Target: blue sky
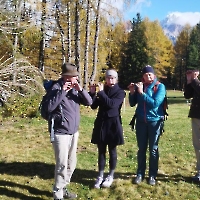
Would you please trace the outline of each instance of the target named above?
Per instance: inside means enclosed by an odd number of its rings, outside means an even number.
[[[131,9],[127,10],[128,12],[129,13],[125,15],[126,20],[128,17],[132,18],[134,17],[136,12],[139,11],[143,17],[147,16],[150,20],[154,20],[158,19],[159,21],[165,19],[168,14],[176,12],[185,13],[190,12],[194,13],[195,12],[200,12],[200,0],[137,0],[135,5],[132,3]]]
[[[132,2],[124,12],[124,18],[127,20],[131,20],[135,17],[137,12],[141,13],[142,18],[147,17],[152,21],[157,20],[162,21],[160,20],[164,20],[167,17],[172,21],[176,22],[180,24],[191,23],[189,24],[194,25],[199,22],[200,22],[200,0],[136,0],[132,0]],[[113,5],[115,5],[118,9],[122,10],[122,1],[124,0],[113,0]],[[135,2],[137,3],[132,3]]]

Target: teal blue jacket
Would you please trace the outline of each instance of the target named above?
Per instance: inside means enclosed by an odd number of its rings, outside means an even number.
[[[166,94],[166,89],[163,83],[157,82],[157,79],[155,79],[154,82],[149,85],[145,88],[145,86],[142,88],[144,88],[144,92],[142,95],[137,92],[137,91],[133,94],[129,94],[129,103],[131,107],[137,105],[136,112],[136,116],[137,120],[144,121],[144,122],[151,121],[157,121],[163,118],[164,117],[163,106],[162,104]]]

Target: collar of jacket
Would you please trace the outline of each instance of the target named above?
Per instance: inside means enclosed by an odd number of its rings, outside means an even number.
[[[155,85],[157,81],[157,79],[156,77],[152,83],[147,85],[148,84],[144,84],[144,87],[147,88],[148,87],[149,88],[153,88]]]
[[[119,86],[117,82],[113,87],[108,87],[105,91],[104,89],[105,93],[106,93],[110,95],[111,95],[119,90]]]

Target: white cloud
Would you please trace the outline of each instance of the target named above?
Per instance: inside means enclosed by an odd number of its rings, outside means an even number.
[[[125,4],[125,1],[123,0],[106,0],[102,1],[102,7],[108,7],[106,6],[110,5],[115,8],[116,8],[120,11],[125,11],[130,10],[134,12],[140,12],[142,9],[142,7],[147,7],[151,6],[151,1],[149,0],[131,0],[130,3]]]
[[[146,10],[144,14],[145,7],[152,9],[150,8],[152,5],[152,0],[131,0],[130,3],[130,4],[125,5],[124,1],[125,2],[129,2],[128,1],[120,0],[102,0],[101,6],[102,10],[106,11],[110,11],[109,12],[108,18],[112,17],[115,16],[113,17],[119,16],[115,13],[117,13],[117,11],[127,20],[131,20],[133,16],[140,12],[141,16],[148,16],[147,12]],[[200,12],[180,12],[176,11],[178,12],[169,12],[165,19],[167,19],[167,21],[168,25],[172,23],[183,25],[187,24],[187,23],[193,26],[200,22]],[[111,9],[113,8],[116,8],[116,10]]]
[[[109,4],[112,8],[113,7],[116,8],[121,11],[123,10],[124,5],[123,0],[112,0],[108,1],[106,0],[104,1],[105,3],[106,8]]]
[[[102,0],[101,3],[101,8],[103,12],[104,10],[104,16],[113,21],[118,21],[119,19],[132,20],[132,17],[141,12],[143,7],[150,7],[151,5],[151,0]]]
[[[200,22],[200,12],[172,12],[167,15],[167,23],[168,25],[173,23],[174,24],[179,24],[185,26],[183,25],[190,24],[191,26],[195,26],[198,23]]]
[[[143,6],[144,7],[150,7],[151,5],[151,1],[149,0],[135,0],[134,4],[132,5],[132,9],[130,9],[136,12],[141,12]]]
[[[126,19],[129,19],[130,21],[130,16],[132,17],[138,13],[140,13],[141,14],[144,7],[151,7],[152,3],[151,0],[136,0],[133,2],[132,0],[129,6],[125,8],[127,9],[125,10],[124,14],[124,18]]]

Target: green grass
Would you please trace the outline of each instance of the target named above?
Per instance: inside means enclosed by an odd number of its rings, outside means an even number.
[[[169,117],[165,123],[165,131],[160,140],[160,150],[159,173],[157,178],[158,182],[156,186],[149,186],[146,179],[141,185],[132,184],[134,179],[137,166],[136,158],[137,148],[135,133],[128,124],[134,112],[134,108],[129,107],[127,98],[122,108],[122,117],[125,141],[124,145],[118,147],[118,160],[114,182],[111,188],[107,189],[93,189],[93,185],[97,174],[97,150],[96,145],[91,144],[90,142],[94,119],[96,115],[96,111],[94,111],[89,108],[81,108],[82,115],[80,129],[80,136],[78,150],[78,160],[77,167],[72,178],[70,189],[77,193],[80,200],[110,200],[165,199],[181,199],[196,200],[200,198],[200,184],[196,184],[192,182],[190,177],[195,173],[195,157],[191,137],[191,125],[188,116],[189,107],[183,96],[183,93],[179,91],[168,91],[169,110],[168,108]],[[1,119],[0,124],[0,137],[1,141],[0,162],[0,199],[8,200],[43,200],[52,199],[52,190],[54,171],[54,157],[52,148],[47,130],[47,126],[46,122],[40,118],[22,118],[11,117]],[[105,170],[108,172],[108,165]]]

